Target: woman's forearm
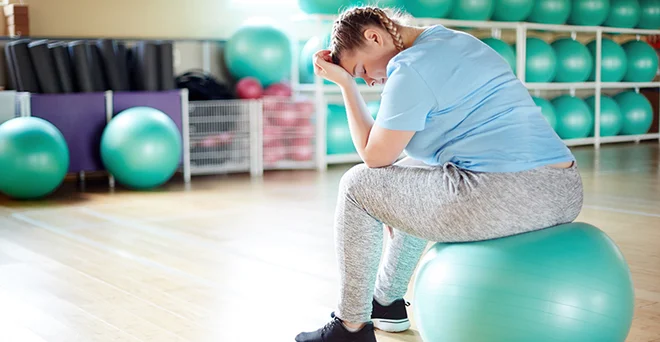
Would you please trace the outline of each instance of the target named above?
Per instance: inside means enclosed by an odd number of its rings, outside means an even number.
[[[362,96],[359,91],[356,83],[352,80],[341,86],[342,93],[346,108],[349,127],[354,144],[359,154],[363,160],[367,160],[366,150],[371,130],[374,124],[374,121],[370,113]]]

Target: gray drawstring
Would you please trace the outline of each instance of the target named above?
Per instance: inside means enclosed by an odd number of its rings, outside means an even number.
[[[478,185],[480,181],[480,177],[473,173],[469,171],[458,168],[455,164],[449,162],[442,165],[444,175],[443,176],[443,184],[446,190],[452,195],[458,194],[460,185],[463,185],[467,187],[467,190],[471,190]]]

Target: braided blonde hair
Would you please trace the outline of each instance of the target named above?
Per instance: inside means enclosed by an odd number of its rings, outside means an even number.
[[[342,13],[334,23],[331,38],[331,55],[334,63],[338,65],[342,55],[345,51],[351,51],[364,45],[365,41],[363,35],[364,31],[370,26],[376,26],[381,27],[387,31],[393,39],[395,47],[400,51],[404,50],[404,45],[400,30],[401,25],[405,17],[403,13],[371,6],[364,6],[349,9]]]

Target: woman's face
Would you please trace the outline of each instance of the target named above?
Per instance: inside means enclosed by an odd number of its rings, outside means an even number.
[[[363,78],[369,86],[384,84],[387,79],[387,66],[389,62],[398,52],[395,46],[391,35],[382,29],[378,28],[369,28],[364,32],[365,45],[353,51],[345,53],[339,64],[352,75],[357,78]]]

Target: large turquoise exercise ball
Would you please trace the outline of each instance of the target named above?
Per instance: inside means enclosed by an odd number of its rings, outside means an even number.
[[[557,57],[555,52],[551,45],[539,38],[532,37],[526,39],[526,63],[525,78],[527,82],[550,82],[555,78],[557,70]]]
[[[377,6],[381,8],[385,8],[404,9],[404,4],[405,0],[352,0],[350,3],[351,6],[363,6],[367,5],[372,6]]]
[[[352,140],[348,124],[346,109],[343,105],[328,104],[327,119],[327,138],[326,147],[328,155],[343,154],[356,153],[356,150]]]
[[[620,133],[622,135],[629,135],[646,134],[649,130],[653,121],[653,111],[652,106],[648,99],[643,95],[632,91],[625,91],[614,96],[614,99],[620,107],[623,117],[623,126]]]
[[[641,12],[640,5],[638,0],[612,0],[610,12],[604,24],[605,26],[625,28],[632,28],[636,26],[640,20]]]
[[[553,130],[556,130],[557,124],[557,120],[555,110],[553,105],[546,99],[538,97],[532,96],[533,99],[536,105],[540,107],[542,114]]]
[[[405,0],[404,6],[407,12],[413,16],[419,18],[446,18],[449,14],[456,0]]]
[[[557,72],[554,81],[559,82],[582,82],[586,81],[591,73],[593,66],[593,57],[585,45],[579,42],[570,38],[563,38],[551,43],[557,57]]]
[[[534,5],[534,0],[495,0],[495,8],[492,17],[493,20],[500,21],[523,21],[530,15]]]
[[[494,0],[456,0],[450,13],[450,17],[453,19],[462,20],[482,21],[490,19],[494,11]]]
[[[627,57],[623,48],[618,44],[612,40],[607,38],[602,38],[602,43],[601,74],[601,82],[620,82],[627,71]],[[596,40],[592,40],[587,46],[592,57],[592,68],[588,81],[595,81],[596,75]]]
[[[550,24],[565,24],[571,12],[571,6],[572,0],[536,0],[531,13],[527,20],[531,22]]]
[[[623,80],[627,82],[649,82],[653,80],[656,74],[658,67],[658,55],[654,48],[644,41],[639,41],[633,40],[623,44],[622,46],[626,54],[628,62],[627,65],[627,71]]]
[[[497,52],[509,65],[514,73],[516,72],[516,56],[515,51],[512,46],[501,40],[496,38],[485,38],[481,40],[487,45]]]
[[[568,95],[562,95],[552,100],[557,118],[557,122],[556,133],[563,139],[570,139],[583,138],[587,137],[593,128],[594,118],[588,106],[582,99]]]
[[[255,77],[266,87],[284,80],[290,77],[292,58],[292,45],[287,35],[276,27],[266,24],[252,24],[243,26],[229,38],[227,42],[224,51],[225,62],[229,71],[234,78],[239,79],[246,77]]]
[[[342,9],[348,7],[350,4],[350,0],[298,0],[298,4],[302,11],[309,14],[325,14],[334,15],[339,14]]]
[[[600,26],[606,19],[610,10],[610,0],[579,0],[573,2],[570,15],[568,19],[568,23],[573,25],[594,26]]]
[[[623,255],[616,245],[602,230],[585,223],[570,223],[533,232],[498,239],[465,243],[435,243],[422,258],[416,274],[413,308],[419,332],[423,341],[582,342],[588,341],[611,342],[623,342],[630,331],[634,308],[634,289],[629,268]]]
[[[299,60],[299,83],[314,83],[315,76],[314,71],[313,58],[314,54],[320,50],[327,49],[330,44],[330,35],[323,36],[314,36],[307,41],[301,50]]]
[[[177,169],[180,162],[182,151],[182,140],[180,132],[172,119],[162,112],[156,109],[148,107],[134,107],[121,112],[110,121],[103,133],[101,141],[101,155],[103,163],[118,182],[130,188],[139,189],[147,189],[156,187],[165,183],[171,178]]]
[[[47,121],[36,117],[22,117],[12,119],[0,125],[0,192],[17,199],[35,199],[43,197],[51,193],[61,185],[67,173],[70,159],[68,146],[61,132],[53,125]]]
[[[600,137],[617,136],[623,127],[623,116],[620,107],[613,98],[601,94],[600,107]],[[591,96],[585,99],[585,102],[590,109],[592,116],[595,116],[595,96]],[[593,128],[589,136],[594,136],[594,132]]]
[[[640,19],[637,26],[638,28],[647,29],[656,29],[660,28],[660,0],[639,0],[641,10]]]

